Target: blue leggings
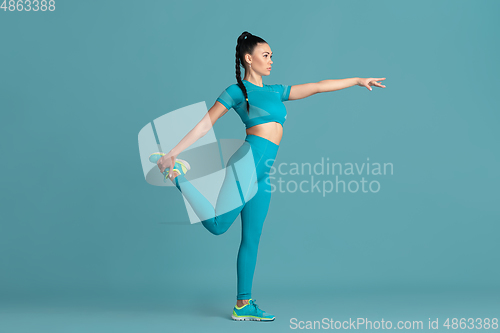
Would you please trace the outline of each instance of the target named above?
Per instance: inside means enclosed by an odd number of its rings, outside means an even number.
[[[209,201],[182,175],[177,176],[174,181],[176,186],[188,201],[206,229],[215,235],[219,235],[227,231],[237,217],[241,212],[242,230],[242,236],[237,259],[237,299],[250,299],[253,279],[256,263],[259,243],[264,221],[268,212],[271,196],[271,189],[269,177],[269,171],[274,162],[279,146],[263,137],[249,134],[240,148],[232,155],[227,164],[225,177],[219,193],[215,209]]]

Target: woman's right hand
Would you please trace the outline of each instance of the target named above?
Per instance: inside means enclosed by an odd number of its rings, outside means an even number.
[[[157,162],[157,164],[162,174],[168,167],[169,169],[168,177],[170,180],[172,176],[173,178],[173,168],[175,164],[175,161],[178,155],[171,152],[169,152],[160,158]]]

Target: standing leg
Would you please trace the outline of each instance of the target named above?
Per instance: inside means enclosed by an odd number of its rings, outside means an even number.
[[[268,212],[271,198],[271,188],[269,180],[269,165],[273,164],[265,161],[272,160],[274,163],[274,156],[265,155],[257,165],[258,179],[258,187],[257,194],[250,200],[247,203],[242,210],[241,214],[242,226],[242,235],[241,242],[237,259],[237,283],[238,289],[237,300],[246,300],[251,299],[251,292],[254,273],[256,265],[259,244],[264,222]]]

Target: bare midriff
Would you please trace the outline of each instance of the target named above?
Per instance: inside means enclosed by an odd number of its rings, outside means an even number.
[[[257,125],[251,127],[246,129],[246,135],[250,134],[262,137],[278,145],[279,145],[283,134],[283,128],[281,124],[277,122],[268,122],[270,123],[265,123]]]

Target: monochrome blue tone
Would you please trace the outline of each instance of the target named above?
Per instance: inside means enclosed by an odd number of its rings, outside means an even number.
[[[119,332],[291,332],[290,320],[357,319],[424,322],[424,328],[404,332],[499,332],[495,329],[479,329],[477,318],[498,318],[500,311],[500,195],[500,115],[498,103],[500,1],[345,1],[159,1],[56,1],[56,11],[16,11],[28,1],[14,1],[16,10],[0,10],[1,51],[0,65],[0,332],[16,333]],[[384,89],[357,86],[285,102],[287,115],[280,147],[269,176],[273,193],[261,234],[251,294],[265,311],[277,316],[273,322],[234,322],[231,317],[238,287],[236,268],[243,227],[239,216],[224,234],[215,236],[200,223],[191,223],[183,195],[173,183],[155,186],[145,180],[143,165],[154,167],[144,154],[144,164],[139,159],[138,132],[148,123],[146,146],[157,152],[156,135],[167,153],[169,121],[179,131],[189,130],[181,115],[160,117],[200,102],[211,108],[223,90],[235,83],[235,40],[245,30],[268,40],[273,56],[272,73],[262,78],[263,84],[289,85],[291,97],[295,85],[355,77],[386,77]],[[336,181],[335,175],[293,174],[293,163],[313,165],[322,159],[340,163],[393,163],[393,173],[384,175],[364,174],[338,175],[343,182],[379,181],[379,192],[303,192],[317,182]],[[233,109],[219,119],[212,130],[192,151],[210,146],[209,156],[217,156],[221,140],[245,141],[245,125]],[[193,167],[185,176],[219,172],[237,148],[230,144],[215,166]],[[444,327],[446,319],[474,318],[476,329]],[[189,112],[189,125],[201,119],[201,113]],[[428,329],[428,320],[439,318],[439,329]]]

